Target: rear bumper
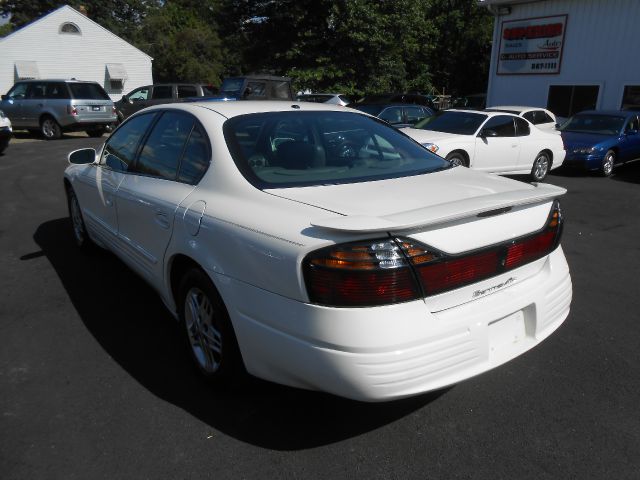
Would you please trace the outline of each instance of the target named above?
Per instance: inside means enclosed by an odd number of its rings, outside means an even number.
[[[384,401],[411,396],[445,387],[489,370],[518,356],[537,345],[561,325],[568,315],[572,294],[572,286],[568,268],[562,249],[558,249],[541,261],[538,273],[510,287],[462,305],[434,313],[429,311],[422,300],[381,307],[348,309],[317,306],[281,297],[247,285],[227,279],[216,281],[227,304],[247,370],[258,377],[292,386],[323,391],[362,401]]]
[[[117,122],[117,118],[116,113],[112,115],[107,115],[84,117],[80,116],[74,117],[70,116],[61,121],[61,127],[66,130],[86,130],[94,128],[106,127],[106,126]]]
[[[0,152],[4,150],[7,147],[10,140],[12,136],[12,131],[10,127],[0,127]]]

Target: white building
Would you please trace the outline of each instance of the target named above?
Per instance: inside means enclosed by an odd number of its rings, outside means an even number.
[[[637,52],[638,30],[640,23],[640,0],[478,0],[478,4],[486,6],[495,16],[493,41],[487,97],[487,105],[524,105],[548,108],[559,116],[565,117],[584,109],[617,109],[640,106],[640,63]]]
[[[126,93],[140,86],[152,84],[152,58],[143,52],[69,6],[64,6],[0,39],[0,93],[5,94],[16,81],[24,79],[72,79],[96,81],[103,86],[113,100],[118,100]]]

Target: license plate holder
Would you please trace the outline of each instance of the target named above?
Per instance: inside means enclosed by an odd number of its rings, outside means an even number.
[[[97,106],[92,106],[92,111],[101,111],[101,108],[103,107]]]
[[[512,348],[514,345],[523,341],[526,336],[525,320],[523,311],[519,311],[508,316],[490,323],[488,326],[489,350],[490,355],[494,355],[503,350]]]

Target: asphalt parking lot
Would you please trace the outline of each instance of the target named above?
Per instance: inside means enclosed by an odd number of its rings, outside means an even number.
[[[569,190],[562,203],[567,222],[562,243],[571,268],[574,290],[573,308],[565,324],[539,347],[495,370],[442,391],[389,404],[364,404],[253,380],[233,391],[216,392],[200,381],[177,342],[177,327],[151,288],[106,251],[85,255],[74,248],[61,181],[68,151],[102,142],[76,134],[51,143],[24,137],[12,142],[0,160],[0,401],[0,470],[2,479],[319,478],[403,479],[407,478],[540,479],[640,479],[640,282],[640,164],[623,167],[610,179],[561,171],[547,180]]]

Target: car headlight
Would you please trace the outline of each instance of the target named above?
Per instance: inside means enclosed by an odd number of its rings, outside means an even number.
[[[423,146],[433,153],[436,153],[439,149],[438,145],[431,143],[424,143]]]

